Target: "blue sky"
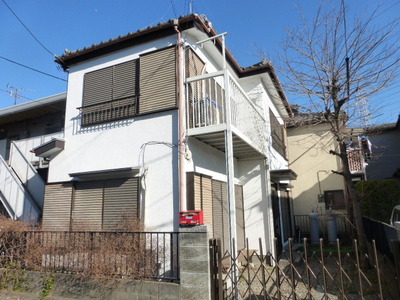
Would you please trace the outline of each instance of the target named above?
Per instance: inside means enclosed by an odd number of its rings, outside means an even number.
[[[109,0],[4,0],[42,44],[54,54],[61,55],[65,49],[74,50],[133,31],[189,13],[189,0],[149,0],[145,1]],[[227,46],[242,66],[249,66],[261,60],[257,56],[257,47],[271,53],[278,49],[286,27],[295,26],[299,20],[296,10],[296,3],[301,3],[305,16],[310,17],[314,14],[319,2],[315,0],[305,0],[301,1],[287,0],[274,1],[268,0],[192,0],[193,13],[206,14],[218,32],[228,32]],[[53,57],[27,31],[5,5],[3,0],[0,0],[0,56],[67,80],[67,74],[58,69]],[[67,82],[46,76],[0,58],[0,109],[14,104],[14,98],[7,93],[9,85],[19,89],[20,95],[27,101],[66,91]],[[373,122],[380,123],[395,122],[400,111],[399,97],[400,93],[400,79],[390,88],[371,100],[372,109],[381,105],[384,109]],[[386,0],[382,2],[381,15],[375,22],[382,22],[400,15],[400,0]],[[348,17],[352,18],[355,13],[359,14],[366,9],[376,7],[378,0],[346,0],[348,7]],[[299,101],[297,96],[288,95],[289,101],[295,103]],[[337,0],[338,6],[341,1]],[[22,103],[22,99],[17,102]]]

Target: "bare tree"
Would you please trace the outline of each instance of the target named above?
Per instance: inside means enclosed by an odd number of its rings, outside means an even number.
[[[375,26],[374,21],[380,13],[379,8],[365,16],[349,20],[346,16],[346,10],[345,6],[336,7],[322,1],[313,20],[307,20],[299,9],[302,23],[298,28],[288,30],[279,61],[283,64],[279,68],[286,91],[308,97],[310,111],[323,113],[325,120],[329,125],[331,131],[338,143],[338,149],[332,149],[330,153],[337,156],[341,159],[343,168],[334,172],[344,176],[349,202],[353,209],[354,219],[361,248],[365,251],[366,247],[366,242],[361,219],[360,200],[353,185],[351,173],[349,167],[346,144],[349,133],[348,124],[356,124],[359,108],[357,101],[370,98],[388,86],[396,76],[397,69],[400,63],[399,52],[399,45],[396,35],[398,19],[381,26]]]

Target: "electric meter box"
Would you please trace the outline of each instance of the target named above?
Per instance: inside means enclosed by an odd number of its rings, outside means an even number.
[[[179,224],[182,226],[187,226],[204,225],[204,218],[203,211],[201,210],[190,210],[188,211],[181,211],[180,214],[180,219]]]

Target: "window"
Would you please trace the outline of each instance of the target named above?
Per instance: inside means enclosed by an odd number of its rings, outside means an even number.
[[[83,228],[91,230],[123,230],[126,224],[133,221],[137,221],[139,216],[138,193],[138,178],[104,180],[76,182],[75,192],[72,210],[72,230],[80,230]]]
[[[139,109],[140,114],[146,114],[170,109],[177,108],[177,95],[176,90],[177,86],[176,81],[176,50],[175,46],[144,54],[140,58],[140,100]]]
[[[330,191],[324,191],[324,193],[326,209],[332,208],[333,209],[344,209],[346,208],[345,203],[345,199],[343,190],[332,190]]]
[[[287,158],[286,152],[285,137],[285,131],[284,126],[281,125],[278,120],[270,109],[269,111],[270,121],[271,130],[272,144],[273,148],[280,154],[285,158]]]
[[[43,227],[47,230],[66,230],[105,231],[126,230],[128,225],[135,225],[139,218],[139,181],[137,177],[125,178],[72,182],[52,184],[46,185],[45,197],[43,215]]]
[[[176,86],[176,48],[174,46],[158,50],[141,55],[139,59],[129,61],[116,65],[91,72],[85,74],[84,79],[83,106],[80,108],[81,112],[81,126],[88,126],[118,120],[134,117],[139,114],[143,114],[152,113],[177,108]]]
[[[227,183],[225,182],[214,180],[210,177],[205,175],[194,173],[187,173],[187,194],[188,204],[187,206],[189,210],[203,210],[204,216],[204,222],[212,228],[213,237],[221,239],[223,250],[225,251],[229,249],[229,210],[227,190]],[[236,225],[237,223],[237,238],[238,248],[240,249],[244,248],[245,234],[244,214],[243,195],[243,187],[239,185],[235,185]]]
[[[84,83],[83,106],[81,107],[82,121],[82,126],[92,125],[109,121],[122,119],[131,117],[136,114],[137,94],[137,70],[138,60],[133,60],[124,63],[98,70],[85,74],[84,79]]]

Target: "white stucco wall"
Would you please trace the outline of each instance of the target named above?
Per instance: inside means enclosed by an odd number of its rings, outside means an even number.
[[[213,177],[213,179],[222,181],[227,182],[226,172],[225,157],[225,153],[218,150],[201,142],[194,138],[189,138],[188,145],[188,149],[190,150],[192,158],[189,160],[187,160],[186,167],[186,172],[196,172]],[[237,172],[237,165],[235,162],[235,183],[239,183],[236,176]]]
[[[249,248],[259,249],[259,238],[261,238],[264,246],[266,246],[268,251],[272,251],[273,240],[274,236],[272,206],[270,196],[270,191],[268,179],[267,165],[265,160],[250,160],[246,161],[239,161],[238,166],[239,171],[238,173],[240,184],[243,185],[244,203],[245,214],[246,236],[249,241]]]
[[[81,128],[79,112],[77,108],[82,106],[83,84],[85,73],[127,61],[138,58],[140,54],[169,46],[175,43],[176,37],[172,36],[161,39],[150,44],[144,44],[94,59],[70,68],[65,127],[65,149],[51,161],[50,166],[48,183],[71,181],[70,173],[106,170],[119,168],[136,167],[141,168],[141,177],[142,191],[141,208],[146,228],[150,230],[174,230],[173,224],[177,225],[178,199],[178,114],[175,110],[113,122]]]

